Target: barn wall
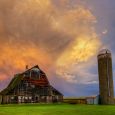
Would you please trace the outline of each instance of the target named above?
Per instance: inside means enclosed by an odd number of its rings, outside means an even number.
[[[2,102],[2,95],[0,95],[0,105]]]
[[[5,95],[6,96],[2,96],[2,103],[5,104],[9,103],[9,96]]]
[[[63,100],[63,96],[57,96],[59,95],[53,96],[35,96],[33,97],[29,95],[24,96],[26,95],[20,96],[8,95],[4,95],[4,96],[0,98],[1,99],[0,102],[4,103],[3,104],[18,103],[49,103],[62,102]]]

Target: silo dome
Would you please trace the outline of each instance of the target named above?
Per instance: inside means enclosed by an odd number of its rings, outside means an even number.
[[[107,54],[111,54],[111,51],[107,49],[102,49],[98,54],[98,55]]]

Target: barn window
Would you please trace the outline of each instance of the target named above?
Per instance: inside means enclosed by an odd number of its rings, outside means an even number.
[[[22,96],[18,96],[18,99],[22,99]]]
[[[28,98],[26,95],[25,99],[27,100]]]
[[[29,99],[31,100],[32,98],[30,95]]]
[[[36,79],[41,79],[39,78],[40,74],[40,70],[37,68],[33,68],[32,70],[33,78]]]
[[[14,99],[14,96],[12,96],[11,99]]]
[[[32,88],[35,88],[35,85],[31,85]]]
[[[25,83],[28,88],[29,84],[30,83]]]
[[[24,77],[30,77],[30,72],[25,72],[24,75]]]

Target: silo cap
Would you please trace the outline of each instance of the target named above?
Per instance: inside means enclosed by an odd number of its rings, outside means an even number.
[[[98,55],[107,54],[111,54],[111,51],[107,49],[102,49],[98,54]]]

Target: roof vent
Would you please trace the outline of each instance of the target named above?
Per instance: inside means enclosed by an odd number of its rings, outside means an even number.
[[[28,65],[26,65],[26,70],[28,70]]]

